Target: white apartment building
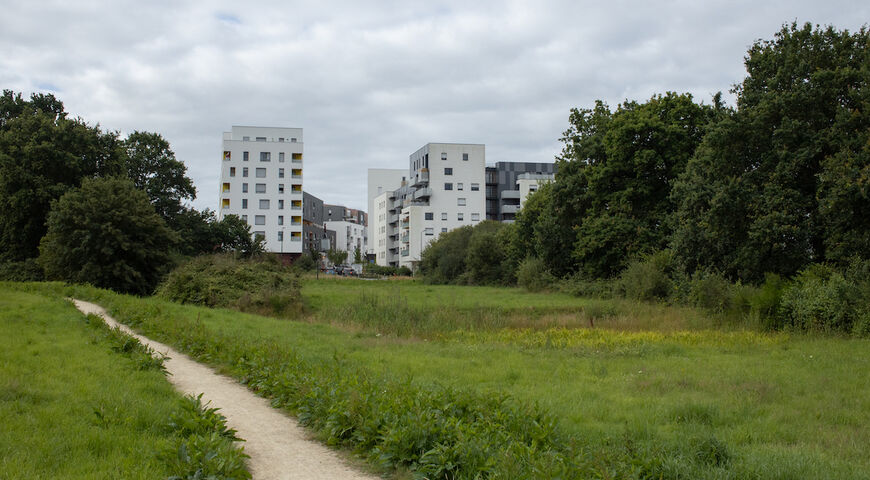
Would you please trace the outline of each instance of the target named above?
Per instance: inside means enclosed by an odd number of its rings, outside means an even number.
[[[519,209],[521,209],[529,195],[537,191],[542,184],[554,182],[555,178],[555,174],[545,174],[523,173],[518,175],[516,182],[517,188],[519,192]]]
[[[466,225],[474,225],[485,219],[485,145],[479,144],[429,143],[410,155],[407,181],[394,190],[374,195],[370,190],[373,206],[369,219],[373,232],[370,239],[378,264],[413,267],[419,262],[421,253],[427,245],[442,233]]]
[[[328,230],[334,231],[336,239],[334,249],[347,252],[347,263],[353,262],[356,248],[360,249],[361,255],[365,255],[367,246],[366,241],[367,233],[365,225],[347,221],[324,221],[324,227]]]
[[[237,215],[249,224],[253,233],[264,237],[266,251],[280,253],[301,253],[303,249],[302,235],[303,195],[302,185],[303,171],[303,132],[301,128],[288,128],[233,126],[231,132],[223,132],[223,147],[218,218],[232,214]]]
[[[408,175],[408,170],[404,169],[392,169],[370,168],[368,171],[368,211],[369,218],[368,225],[368,238],[369,240],[366,253],[371,254],[379,254],[378,245],[384,246],[385,238],[378,239],[376,238],[381,232],[374,226],[375,222],[372,216],[377,217],[376,210],[378,203],[375,198],[385,193],[394,191],[402,186],[402,182],[405,181]],[[386,266],[388,263],[378,263]]]

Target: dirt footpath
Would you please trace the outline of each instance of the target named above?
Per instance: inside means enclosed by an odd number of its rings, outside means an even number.
[[[230,378],[220,375],[165,345],[136,334],[107,315],[106,311],[98,305],[78,300],[72,300],[81,312],[100,315],[112,327],[117,326],[157,352],[168,356],[165,365],[170,374],[169,381],[182,393],[194,395],[203,394],[203,401],[209,401],[226,417],[228,426],[237,430],[239,437],[245,439],[244,445],[245,451],[250,456],[249,465],[253,478],[259,480],[284,479],[377,479],[378,477],[357,472],[351,468],[333,451],[319,443],[309,440],[305,431],[294,419],[271,407],[267,400],[257,396]]]

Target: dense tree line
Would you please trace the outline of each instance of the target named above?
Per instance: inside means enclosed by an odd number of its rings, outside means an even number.
[[[757,285],[773,278],[836,278],[834,274],[816,275],[813,265],[825,264],[844,272],[870,257],[870,34],[865,27],[856,32],[793,24],[782,27],[772,40],[757,40],[745,55],[746,78],[734,87],[736,107],[724,106],[718,93],[709,105],[696,102],[691,95],[668,92],[643,102],[627,101],[613,110],[599,100],[591,109],[571,109],[555,180],[529,197],[513,225],[498,227],[484,224],[445,235],[424,252],[421,268],[427,279],[438,282],[511,283],[520,270],[594,282],[626,275],[649,279],[654,270],[663,277],[650,291],[666,292],[674,288],[671,278],[695,279],[699,284],[711,285],[710,278]],[[475,236],[498,229],[486,247],[472,247]]]
[[[70,118],[61,101],[50,94],[34,94],[28,99],[10,90],[4,90],[0,100],[0,276],[19,279],[38,278],[44,273],[50,278],[72,281],[88,281],[99,286],[140,293],[152,291],[160,277],[179,255],[194,255],[207,252],[233,250],[251,253],[260,246],[251,239],[248,224],[235,217],[228,217],[219,222],[212,211],[198,211],[183,204],[195,198],[196,191],[183,163],[177,159],[168,142],[160,134],[136,131],[123,138],[116,132],[105,131],[78,118]]]

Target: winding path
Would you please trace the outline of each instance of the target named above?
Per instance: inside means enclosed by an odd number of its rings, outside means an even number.
[[[346,479],[374,480],[378,477],[361,473],[351,468],[333,451],[321,444],[308,439],[307,433],[294,419],[271,407],[268,400],[257,396],[232,379],[222,375],[163,344],[139,335],[110,317],[103,308],[95,304],[73,299],[75,306],[85,314],[91,313],[101,316],[110,327],[118,327],[155,351],[169,357],[164,364],[170,374],[169,381],[181,392],[192,395],[203,394],[203,400],[210,401],[212,407],[217,407],[227,419],[227,425],[238,431],[238,436],[245,439],[244,450],[250,457],[248,465],[255,480],[289,479],[309,479],[313,480]]]

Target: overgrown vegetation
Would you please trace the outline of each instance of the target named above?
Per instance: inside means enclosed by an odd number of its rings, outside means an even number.
[[[5,432],[0,439],[3,473],[11,478],[187,478],[240,479],[251,478],[244,463],[246,456],[226,433],[222,418],[212,409],[191,407],[192,399],[185,400],[176,393],[164,377],[163,359],[132,337],[109,327],[97,316],[84,317],[62,298],[57,290],[34,290],[22,284],[0,284],[0,418]],[[182,447],[188,461],[183,465],[167,454],[178,452]],[[218,431],[221,439],[213,439],[209,431]]]
[[[248,259],[238,258],[231,254],[215,254],[194,258],[172,271],[156,292],[157,296],[181,303],[188,303],[205,306],[230,308],[247,312],[254,312],[286,318],[298,316],[302,310],[299,279],[297,275],[282,265],[274,257],[266,255]]]
[[[349,447],[381,467],[406,469],[428,478],[758,478],[777,472],[783,477],[861,478],[867,466],[863,447],[870,439],[860,426],[869,421],[864,398],[870,384],[852,374],[866,355],[866,341],[704,330],[671,332],[565,328],[469,330],[444,334],[439,341],[417,341],[358,331],[352,335],[323,326],[177,305],[154,299],[139,299],[78,287],[66,291],[103,303],[119,319],[223,369],[297,414],[328,443]],[[503,288],[436,286],[410,282],[372,282],[330,279],[317,282],[312,291],[333,290],[311,306],[321,308],[331,301],[355,303],[354,290],[403,287],[400,295],[411,312],[453,297],[452,314],[472,302],[543,305],[586,301],[559,294],[536,295]],[[606,322],[613,312],[597,317]]]

